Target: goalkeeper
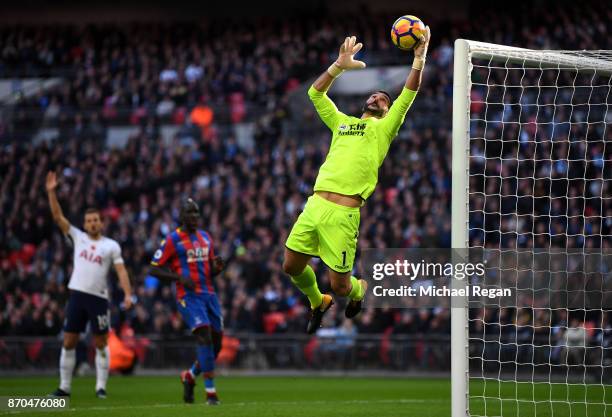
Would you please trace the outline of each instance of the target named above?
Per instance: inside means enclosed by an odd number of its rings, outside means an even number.
[[[336,295],[350,298],[344,314],[349,319],[360,313],[367,288],[367,282],[351,275],[356,250],[360,218],[360,208],[374,190],[377,183],[379,169],[419,89],[431,32],[428,26],[415,49],[412,69],[398,98],[393,103],[389,94],[383,91],[377,91],[371,94],[363,106],[363,113],[360,118],[349,116],[339,111],[326,93],[335,79],[345,71],[365,68],[366,63],[354,59],[354,55],[363,47],[362,43],[356,43],[356,37],[347,37],[341,46],[338,58],[311,86],[308,93],[321,119],[332,132],[332,140],[328,154],[319,171],[314,187],[314,194],[309,197],[304,209],[294,225],[286,242],[283,270],[291,276],[292,281],[309,299],[312,311],[306,332],[313,334],[321,325],[323,315],[333,304],[332,295],[320,293],[313,269],[308,264],[312,257],[320,257],[329,269],[332,290]]]

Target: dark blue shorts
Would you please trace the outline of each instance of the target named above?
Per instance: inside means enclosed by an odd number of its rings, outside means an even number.
[[[183,299],[177,301],[178,310],[187,326],[192,332],[201,327],[210,326],[212,330],[220,333],[223,329],[221,308],[216,294],[199,294],[187,293]]]
[[[79,333],[84,332],[88,321],[91,325],[92,334],[106,334],[109,329],[109,324],[110,316],[108,306],[108,300],[100,297],[79,291],[71,290],[70,295],[66,309],[66,316],[64,328],[64,332]]]

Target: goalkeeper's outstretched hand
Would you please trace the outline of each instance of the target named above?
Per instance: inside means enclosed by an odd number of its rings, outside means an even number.
[[[356,36],[346,37],[345,40],[340,47],[339,55],[335,63],[340,69],[345,70],[362,69],[366,67],[365,62],[354,59],[354,55],[363,47],[363,43],[356,43]]]
[[[426,26],[425,34],[421,35],[418,43],[414,50],[414,56],[415,60],[421,60],[425,61],[428,47],[431,36],[431,34],[429,26]]]

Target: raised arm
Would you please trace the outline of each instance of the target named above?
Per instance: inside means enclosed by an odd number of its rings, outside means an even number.
[[[335,78],[336,78],[346,70],[361,69],[365,68],[366,65],[363,61],[355,60],[354,55],[363,47],[363,43],[356,43],[356,36],[346,37],[340,48],[338,58],[324,73],[320,75],[314,83],[313,86],[318,92],[325,92],[329,89]]]
[[[408,76],[404,87],[413,91],[418,91],[420,87],[422,76],[422,72],[424,68],[429,43],[431,36],[430,28],[427,25],[425,34],[422,36],[418,46],[414,50],[414,58],[411,71]]]
[[[332,130],[336,128],[339,118],[342,114],[326,93],[335,79],[345,70],[360,69],[365,68],[366,64],[362,61],[354,60],[354,55],[364,46],[360,43],[356,44],[356,37],[347,37],[341,46],[337,60],[323,73],[317,78],[311,87],[308,92],[310,98],[323,122]]]
[[[425,64],[427,51],[431,35],[429,27],[427,25],[426,33],[422,36],[418,46],[414,50],[414,58],[411,71],[407,77],[404,87],[399,97],[395,100],[388,113],[383,119],[381,123],[387,134],[390,142],[397,134],[399,129],[404,122],[405,116],[413,102],[420,87],[423,69]]]
[[[55,172],[50,171],[47,175],[46,180],[46,188],[48,196],[49,203],[52,214],[53,219],[58,226],[64,234],[67,234],[70,228],[70,224],[64,216],[60,205],[56,195],[56,189],[58,184],[57,179]]]

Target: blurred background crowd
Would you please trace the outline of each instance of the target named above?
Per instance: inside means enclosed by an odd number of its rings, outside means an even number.
[[[370,65],[404,65],[408,74],[411,55],[393,49],[387,30],[397,15],[371,12],[343,15],[260,18],[246,22],[210,20],[197,23],[0,26],[0,78],[36,77],[63,80],[29,97],[14,97],[0,112],[0,335],[57,335],[61,329],[71,267],[71,249],[50,217],[43,181],[48,169],[61,173],[58,195],[67,219],[81,227],[85,207],[101,207],[107,235],[120,242],[138,301],[132,312],[120,312],[114,275],[113,326],[129,326],[135,334],[160,334],[168,337],[185,332],[170,288],[145,275],[146,268],[161,239],[176,227],[180,198],[189,195],[201,204],[204,228],[214,237],[216,252],[231,261],[216,281],[228,332],[303,333],[308,314],[304,299],[281,271],[283,243],[312,188],[319,167],[325,157],[330,137],[311,106],[291,106],[292,100],[303,100],[303,86],[330,65],[345,34],[356,34],[365,44],[362,58]],[[610,247],[611,222],[610,175],[602,166],[611,159],[612,129],[605,129],[605,108],[577,108],[550,114],[523,107],[519,116],[519,93],[500,97],[508,106],[484,106],[487,87],[474,85],[472,113],[474,136],[505,139],[510,146],[484,146],[484,141],[473,140],[470,233],[471,245],[491,247]],[[502,18],[487,4],[469,19],[450,21],[434,16],[421,16],[431,26],[433,35],[423,86],[380,172],[378,188],[362,210],[359,247],[450,247],[452,64],[452,41],[458,37],[537,49],[603,49],[612,44],[612,34],[607,27],[612,11],[603,1],[560,8],[518,7],[513,18]],[[445,309],[399,310],[366,309],[353,323],[341,321],[342,309],[337,307],[327,326],[340,334],[449,334],[450,316]],[[472,332],[477,335],[492,323],[521,326],[541,319],[566,328],[570,321],[559,311],[544,319],[531,311],[496,312],[485,321],[485,312],[473,311]],[[481,122],[499,113],[504,122],[513,118],[537,126],[553,120],[560,128],[536,132]],[[109,146],[106,139],[111,126],[133,127],[125,146]],[[344,112],[358,115],[365,97],[338,97],[331,95]],[[572,325],[582,329],[590,319],[601,330],[588,332],[590,340],[602,339],[604,318],[581,315]],[[576,160],[564,166],[520,161],[535,154]],[[503,76],[476,68],[474,81],[483,83]],[[500,181],[497,174],[525,172],[529,180]],[[59,138],[49,142],[36,136],[42,128],[56,130]],[[548,192],[553,183],[553,197],[575,196],[581,198],[536,200],[539,192]],[[329,289],[323,266],[314,261],[322,289]],[[534,98],[544,105],[559,100],[546,92]],[[252,125],[249,143],[235,126]],[[522,80],[537,86],[536,72]],[[512,163],[500,162],[514,153],[520,157]],[[510,79],[521,83],[520,73],[510,71]],[[590,99],[606,101],[598,89]],[[572,84],[562,75],[558,85]],[[564,331],[555,333],[558,341],[566,337]],[[578,103],[573,95],[564,102]]]

